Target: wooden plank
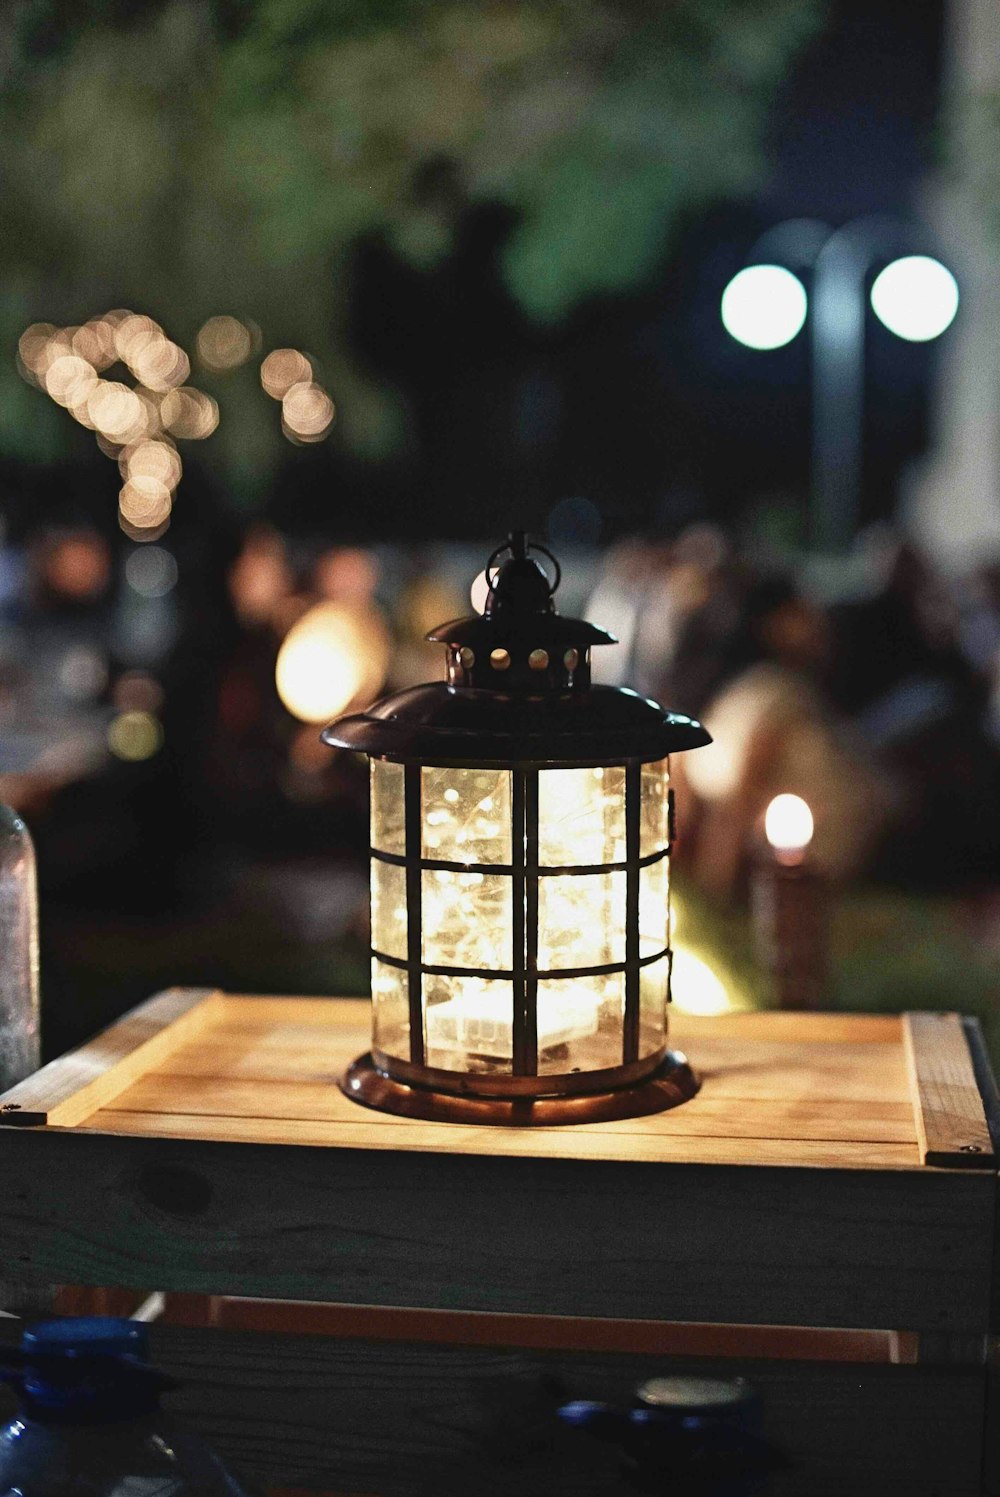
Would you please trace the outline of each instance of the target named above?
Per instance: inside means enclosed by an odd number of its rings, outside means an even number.
[[[762,1100],[752,1108],[734,1106],[732,1099],[718,1096],[710,1081],[691,1104],[645,1118],[622,1120],[601,1127],[608,1131],[636,1137],[660,1138],[676,1134],[750,1138],[834,1140],[906,1143],[916,1142],[912,1105],[907,1102],[875,1102],[862,1105],[850,1100]],[[329,1083],[182,1076],[157,1070],[139,1079],[87,1125],[101,1128],[108,1111],[214,1117],[278,1118],[350,1123],[359,1121],[358,1106]],[[392,1116],[375,1114],[376,1124],[393,1126]]]
[[[617,1132],[606,1125],[524,1129],[423,1123],[399,1118],[370,1120],[360,1108],[357,1117],[328,1121],[288,1118],[176,1114],[106,1109],[85,1120],[87,1133],[155,1139],[184,1139],[323,1148],[346,1148],[481,1157],[485,1155],[521,1158],[754,1166],[805,1167],[851,1171],[877,1169],[918,1170],[922,1167],[914,1142],[830,1141],[823,1139],[732,1137],[665,1132],[661,1134]]]
[[[182,1383],[168,1403],[205,1433],[229,1459],[259,1481],[298,1488],[374,1493],[384,1497],[532,1497],[551,1492],[563,1497],[601,1497],[620,1488],[616,1452],[559,1426],[553,1415],[558,1403],[579,1396],[625,1403],[637,1383],[652,1375],[745,1376],[762,1392],[767,1433],[790,1463],[769,1488],[774,1497],[943,1497],[971,1497],[977,1493],[982,1432],[982,1373],[968,1370],[742,1361],[517,1351],[494,1347],[450,1348],[425,1344],[334,1340],[153,1326],[151,1332],[156,1361]]]
[[[383,1149],[324,1148],[116,1136],[81,1131],[0,1129],[0,1161],[6,1188],[1,1250],[18,1277],[61,1283],[109,1284],[194,1292],[507,1313],[979,1332],[988,1324],[994,1175],[987,1171],[755,1167],[612,1161]]]
[[[125,1088],[207,1025],[218,997],[212,990],[174,988],[148,1000],[87,1044],[57,1059],[0,1096],[4,1124],[19,1126],[52,1126],[71,1127],[111,1101]]]
[[[775,1357],[814,1360],[888,1364],[893,1361],[893,1332],[681,1323],[644,1320],[610,1320],[395,1309],[259,1299],[203,1298],[199,1320],[191,1318],[193,1296],[167,1296],[166,1321],[172,1324],[214,1324],[229,1329],[390,1341],[417,1341],[456,1346],[465,1345],[661,1355],[693,1355],[720,1357]],[[181,1299],[180,1318],[174,1315],[174,1299]],[[212,1306],[210,1320],[205,1306]]]
[[[916,1125],[921,1155],[926,1164],[945,1167],[968,1166],[979,1168],[993,1164],[995,1157],[982,1101],[960,1015],[948,1013],[907,1013],[904,1017],[905,1050],[910,1074]]]

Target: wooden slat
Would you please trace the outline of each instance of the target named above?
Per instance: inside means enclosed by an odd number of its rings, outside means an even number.
[[[742,1166],[614,1159],[504,1157],[489,1143],[468,1154],[392,1147],[322,1148],[101,1134],[84,1131],[6,1129],[0,1138],[4,1185],[3,1251],[13,1273],[27,1281],[108,1284],[204,1293],[508,1313],[980,1332],[988,1318],[994,1177],[990,1171]],[[568,1129],[566,1150],[584,1147],[576,1130]],[[253,1137],[253,1123],[240,1119],[245,1139]],[[505,1137],[531,1137],[527,1130],[504,1130]]]
[[[97,1109],[110,1103],[118,1094],[204,1028],[210,1020],[218,997],[209,989],[171,989],[147,1001],[87,1044],[57,1059],[0,1096],[3,1124],[19,1126],[74,1126]]]
[[[968,1166],[980,1168],[994,1162],[994,1153],[987,1122],[960,1016],[952,1013],[917,1013],[904,1014],[905,1050],[909,1067],[916,1126],[922,1157],[926,1164],[945,1167]]]
[[[167,1297],[169,1324],[213,1324],[229,1329],[382,1341],[417,1341],[456,1346],[469,1345],[670,1356],[757,1357],[890,1364],[894,1333],[796,1327],[733,1326],[652,1321],[580,1319],[549,1316],[492,1315],[253,1299],[217,1298],[203,1303],[212,1305],[212,1321],[187,1318],[189,1306],[181,1305],[182,1319],[174,1319],[172,1297]]]
[[[718,1095],[710,1077],[693,1104],[652,1116],[600,1125],[600,1130],[638,1138],[666,1138],[674,1135],[826,1141],[916,1143],[913,1110],[909,1102],[858,1102],[851,1100],[760,1100],[751,1108],[734,1107],[732,1098]],[[87,1126],[104,1127],[107,1111],[214,1117],[279,1118],[312,1121],[356,1123],[363,1120],[379,1127],[399,1126],[399,1120],[387,1114],[359,1114],[358,1107],[330,1082],[264,1081],[181,1075],[156,1071],[139,1079]]]
[[[289,1118],[171,1114],[106,1109],[86,1120],[86,1130],[102,1134],[165,1139],[192,1139],[325,1148],[346,1148],[469,1156],[489,1155],[521,1158],[759,1166],[800,1167],[848,1170],[898,1169],[919,1170],[920,1162],[914,1142],[838,1141],[810,1138],[743,1138],[678,1133],[644,1134],[614,1131],[608,1124],[528,1129],[434,1124],[396,1118],[369,1120],[359,1108],[360,1116],[330,1122]]]

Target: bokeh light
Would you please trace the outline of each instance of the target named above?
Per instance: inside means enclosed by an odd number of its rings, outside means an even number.
[[[807,311],[807,298],[805,288],[796,276],[786,269],[776,265],[754,265],[741,270],[727,285],[721,300],[721,316],[724,327],[735,340],[753,349],[770,350],[784,346],[796,336],[804,324]]]
[[[59,405],[72,409],[85,406],[98,381],[98,377],[92,365],[85,359],[75,354],[61,354],[49,365],[43,377],[44,387],[51,398]]]
[[[176,344],[159,332],[148,331],[134,338],[129,366],[138,381],[152,391],[161,394],[185,383],[190,374],[190,362],[185,352]]]
[[[805,800],[795,794],[783,793],[773,798],[767,807],[765,814],[765,835],[769,844],[778,854],[800,855],[812,840],[814,830],[813,814]]]
[[[254,334],[249,326],[231,315],[219,315],[208,318],[196,336],[196,347],[199,360],[206,369],[213,372],[224,372],[235,368],[246,362],[254,350]]]
[[[312,380],[314,371],[309,359],[300,351],[289,348],[279,348],[269,353],[262,362],[260,372],[261,383],[266,393],[276,400],[282,400],[294,385]]]
[[[286,709],[303,722],[318,724],[330,721],[357,699],[374,697],[383,681],[388,658],[389,640],[380,616],[373,608],[357,608],[338,602],[323,602],[313,607],[290,629],[280,649],[276,665],[276,687]]]
[[[219,422],[219,410],[217,402],[210,396],[194,387],[183,386],[169,392],[164,398],[160,407],[160,417],[164,428],[178,438],[194,440],[208,438],[216,429]]]
[[[182,461],[176,448],[170,442],[161,440],[146,440],[124,447],[118,457],[119,467],[123,480],[140,476],[150,477],[158,480],[171,490],[175,489],[182,474]]]
[[[127,481],[121,490],[119,498],[120,519],[137,531],[161,530],[169,521],[172,503],[170,489],[161,481],[147,475],[138,475]]]
[[[144,433],[146,425],[145,408],[137,393],[120,382],[99,380],[86,401],[87,414],[96,429],[107,439],[120,444],[125,444],[136,439]]]
[[[126,581],[132,590],[145,598],[159,598],[167,595],[176,585],[178,578],[178,569],[176,561],[172,554],[164,548],[154,544],[133,552],[127,558],[125,564]]]
[[[116,757],[129,762],[139,762],[151,758],[161,747],[163,740],[163,730],[159,721],[150,711],[130,710],[121,713],[112,719],[107,731],[107,740],[109,748]]]
[[[938,337],[950,326],[958,310],[960,295],[956,278],[945,266],[931,256],[913,255],[894,260],[876,277],[871,290],[871,305],[882,323],[891,331],[907,341],[924,342]]]
[[[327,393],[316,383],[310,381],[293,384],[282,399],[282,428],[285,434],[301,442],[316,442],[322,440],[328,433],[333,423],[335,412],[334,404]]]

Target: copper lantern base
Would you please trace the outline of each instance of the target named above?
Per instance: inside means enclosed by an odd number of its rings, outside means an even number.
[[[700,1084],[683,1053],[668,1050],[657,1068],[640,1081],[614,1089],[574,1095],[526,1096],[487,1096],[457,1095],[393,1078],[378,1067],[370,1051],[353,1062],[341,1080],[341,1089],[351,1100],[374,1109],[425,1121],[522,1127],[551,1126],[608,1121],[653,1114],[679,1105],[697,1094]]]

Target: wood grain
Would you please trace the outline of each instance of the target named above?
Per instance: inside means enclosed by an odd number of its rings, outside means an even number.
[[[173,988],[150,999],[85,1045],[57,1059],[0,1096],[0,1107],[5,1125],[73,1127],[97,1109],[111,1102],[123,1089],[166,1058],[171,1051],[205,1029],[211,1019],[218,996],[212,990]]]
[[[737,1108],[709,1075],[694,1106],[683,1106],[653,1117],[618,1121],[604,1126],[607,1132],[635,1137],[696,1136],[900,1143],[916,1144],[913,1110],[908,1101],[872,1101],[861,1107],[849,1099],[759,1099],[752,1108]],[[88,1126],[116,1128],[111,1112],[189,1115],[193,1117],[270,1118],[355,1123],[364,1119],[370,1126],[399,1127],[399,1120],[382,1113],[369,1119],[330,1082],[229,1079],[225,1077],[185,1076],[159,1070],[142,1077],[88,1122]]]
[[[13,1272],[23,1279],[235,1295],[521,1314],[975,1332],[988,1324],[994,1178],[990,1171],[815,1168],[662,1162],[527,1157],[437,1151],[233,1143],[63,1130],[5,1129],[0,1140],[5,1189],[3,1248]]]
[[[904,1016],[904,1036],[918,1138],[923,1162],[928,1165],[981,1168],[993,1164],[995,1156],[984,1109],[960,1015],[949,1013],[909,1013]]]

